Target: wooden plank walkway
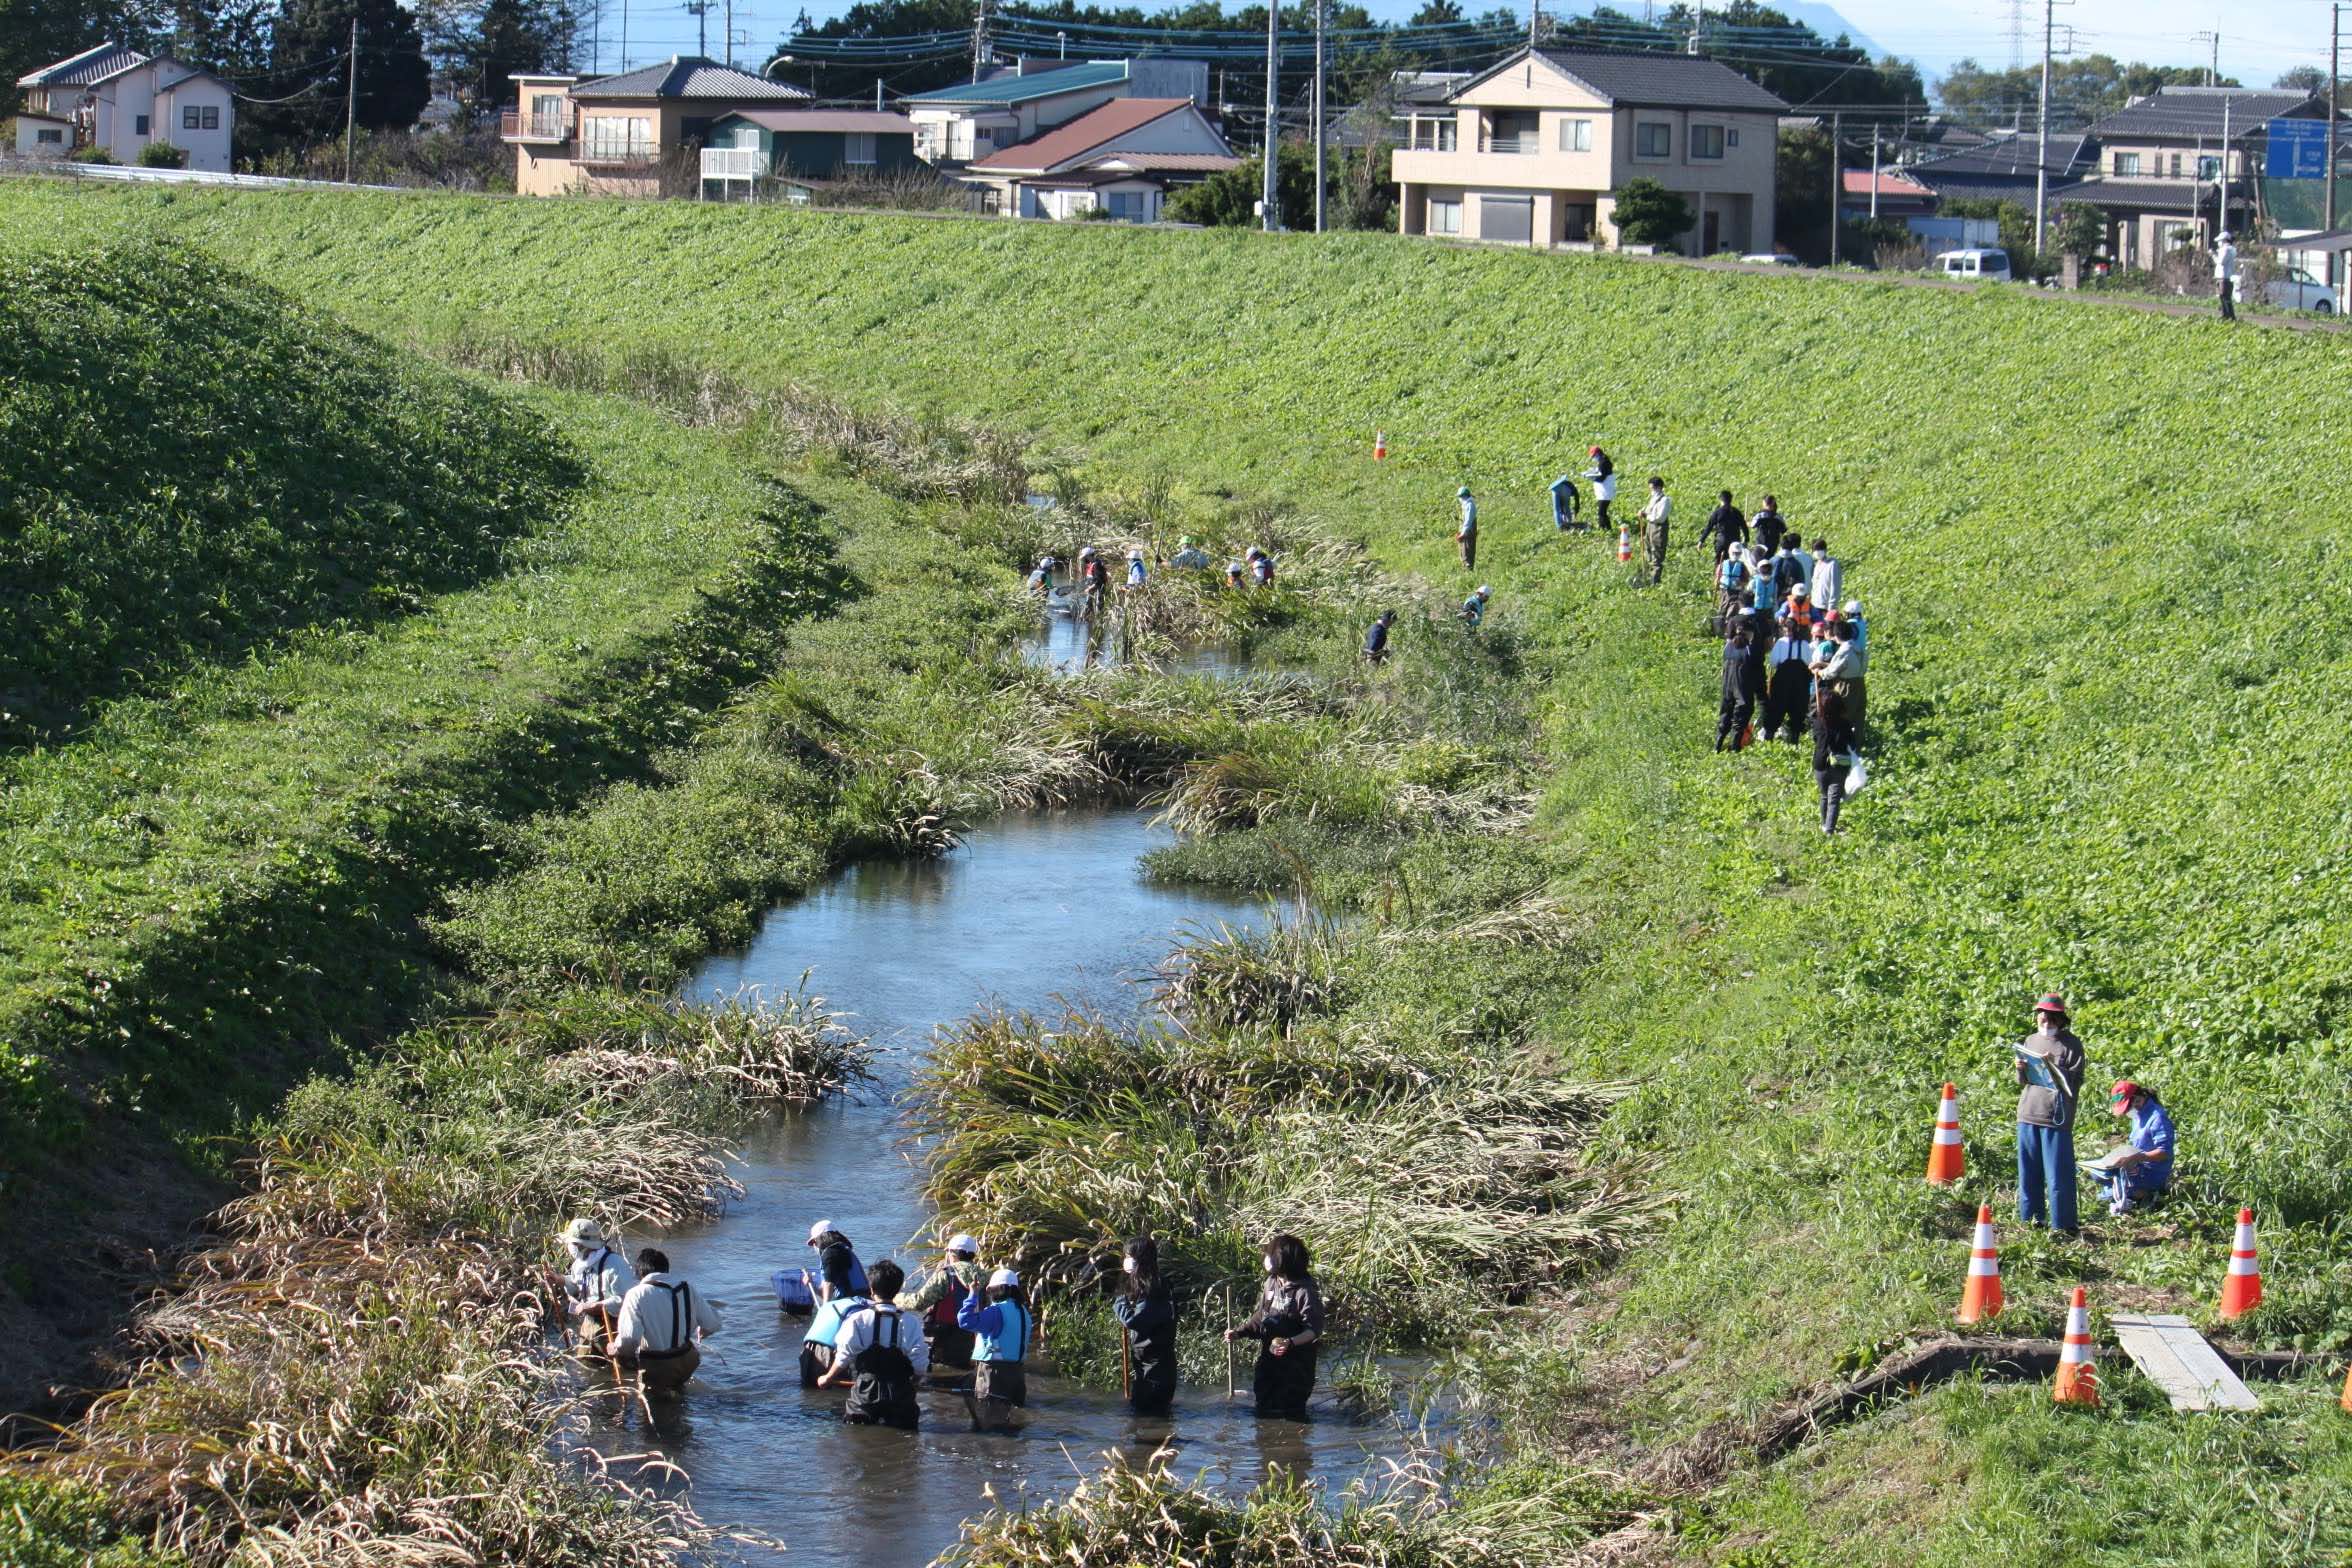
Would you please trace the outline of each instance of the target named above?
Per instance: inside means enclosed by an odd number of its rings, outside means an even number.
[[[2140,1370],[2166,1391],[2174,1410],[2259,1409],[2259,1402],[2183,1315],[2114,1314],[2109,1319],[2121,1347]]]

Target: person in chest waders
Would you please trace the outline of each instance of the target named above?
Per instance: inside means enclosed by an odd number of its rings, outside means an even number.
[[[1021,1291],[1018,1274],[1010,1268],[998,1268],[989,1277],[984,1304],[980,1295],[968,1296],[959,1311],[958,1325],[975,1336],[974,1430],[1015,1430],[1010,1411],[1026,1405],[1024,1358],[1034,1336],[1034,1319]]]
[[[1270,1238],[1262,1259],[1266,1274],[1257,1311],[1248,1319],[1225,1332],[1226,1339],[1253,1339],[1261,1342],[1252,1380],[1256,1412],[1259,1417],[1305,1421],[1315,1376],[1318,1341],[1325,1322],[1321,1293],[1311,1274],[1309,1252],[1301,1239],[1285,1233]]]
[[[832,1365],[818,1386],[851,1385],[842,1416],[849,1423],[880,1425],[911,1431],[919,1427],[918,1385],[930,1362],[918,1315],[897,1306],[894,1299],[904,1282],[903,1271],[892,1260],[879,1260],[868,1272],[874,1298],[843,1321]]]
[[[935,1383],[962,1382],[973,1375],[974,1335],[958,1326],[957,1317],[964,1301],[983,1284],[977,1262],[978,1239],[968,1233],[958,1233],[947,1241],[946,1256],[915,1297],[912,1307],[922,1315],[930,1350],[930,1380]]]
[[[639,1255],[640,1280],[625,1296],[618,1317],[614,1344],[615,1358],[623,1368],[635,1368],[648,1394],[674,1393],[693,1375],[702,1361],[697,1340],[719,1332],[720,1320],[715,1307],[685,1279],[671,1275],[669,1257],[660,1249],[646,1248]]]
[[[1149,1237],[1137,1237],[1128,1243],[1122,1259],[1122,1278],[1112,1309],[1130,1343],[1129,1399],[1133,1413],[1150,1417],[1168,1414],[1178,1382],[1175,1305],[1172,1294],[1160,1276],[1156,1242]]]
[[[581,1353],[600,1356],[609,1353],[611,1337],[625,1297],[638,1282],[626,1258],[608,1242],[600,1226],[590,1219],[576,1218],[560,1233],[571,1259],[564,1284],[568,1311]]]

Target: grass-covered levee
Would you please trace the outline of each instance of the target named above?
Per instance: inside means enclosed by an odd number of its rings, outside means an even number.
[[[677,416],[811,443],[828,506],[889,446],[945,461],[921,505],[955,495],[959,521],[923,536],[969,562],[970,605],[1013,606],[1013,573],[1063,538],[1012,505],[1011,484],[1127,497],[1129,535],[1221,527],[1220,557],[1287,512],[1444,608],[1476,584],[1452,564],[1452,493],[1468,483],[1481,499],[1481,571],[1516,650],[1526,736],[1499,749],[1445,728],[1345,735],[1360,715],[1314,696],[1280,725],[1200,715],[1168,692],[1105,692],[1096,751],[1062,745],[1074,704],[1027,696],[1024,724],[923,722],[1012,699],[976,652],[922,676],[928,614],[864,631],[908,707],[864,701],[866,665],[809,673],[791,710],[751,704],[822,784],[776,809],[795,830],[739,833],[720,770],[782,767],[685,722],[677,754],[614,793],[597,834],[502,833],[446,939],[477,968],[543,983],[607,940],[673,956],[824,857],[788,851],[821,820],[856,847],[925,846],[971,802],[1083,797],[1105,772],[1217,831],[1165,858],[1165,870],[1311,901],[1280,938],[1208,958],[1165,1039],[1109,1040],[1059,1019],[1019,1027],[1139,1061],[1184,1093],[1152,1107],[1210,1145],[1236,1121],[1253,1051],[1309,1072],[1355,1030],[1367,1063],[1511,1066],[1516,1084],[1626,1085],[1576,1140],[1574,1182],[1620,1178],[1649,1210],[1611,1264],[1533,1285],[1507,1245],[1493,1279],[1503,1328],[1429,1336],[1515,1504],[1582,1521],[1510,1549],[1749,1564],[2327,1561],[2352,1549],[2339,1359],[2352,1341],[2345,1057],[2348,785],[2334,737],[2352,677],[2352,603],[2341,590],[2340,441],[2305,410],[2352,391],[2340,336],[2226,328],[2013,291],[1723,273],[1627,258],[1528,255],[1379,236],[1259,236],[602,203],[124,192],[19,184],[0,194],[0,230],[26,247],[158,231],[259,270],[313,308],[470,365],[645,398]],[[1977,1201],[2011,1201],[2009,1040],[2045,989],[2071,996],[2097,1091],[2126,1075],[2159,1089],[2182,1126],[2181,1182],[2162,1210],[2089,1224],[2079,1245],[2003,1227],[2009,1333],[2051,1334],[2077,1281],[2098,1309],[2183,1311],[2225,1343],[2313,1356],[2248,1419],[2186,1421],[2118,1363],[2099,1414],[2052,1415],[2035,1387],[1964,1384],[1910,1398],[1766,1463],[1753,1443],[1793,1406],[1947,1325]],[[1718,485],[1829,539],[1870,619],[1871,785],[1824,842],[1802,748],[1711,753],[1717,648],[1700,634],[1707,558],[1689,543]],[[1679,516],[1664,589],[1637,589],[1604,542],[1552,531],[1546,486],[1602,441],[1627,482],[1663,474]],[[1286,1173],[1238,1160],[1184,1227],[1193,1281]],[[2228,1326],[2212,1313],[2239,1204],[2262,1219],[2267,1302]],[[1958,1084],[1971,1178],[1954,1194],[1919,1180],[1938,1090]],[[1158,1494],[1134,1489],[1135,1513],[1002,1521],[1101,1562]],[[1359,1079],[1287,1097],[1281,1117],[1377,1118],[1395,1091]],[[626,864],[629,899],[550,906],[496,890],[513,875],[577,889]],[[1246,1561],[1217,1508],[1170,1506],[1195,1561]],[[1083,1269],[1113,1225],[1040,1224],[1030,1257]],[[120,803],[79,817],[109,849],[153,838]],[[1436,941],[1479,919],[1551,926],[1554,937]],[[709,805],[650,851],[657,792]],[[1015,475],[989,455],[1027,436],[1061,454]],[[71,927],[85,949],[157,930],[129,919]],[[1017,1096],[974,1093],[976,1123],[1020,1124]],[[1245,632],[1282,633],[1266,602],[1224,601]],[[889,747],[910,769],[844,738],[890,712]],[[1384,1560],[1362,1534],[1312,1547],[1328,1560]],[[1457,1475],[1437,1506],[1472,1506],[1482,1481]],[[156,885],[134,913],[163,922],[177,889]],[[1377,774],[1303,760],[1327,741]],[[890,434],[824,456],[862,420]],[[100,1023],[143,1028],[145,996]],[[1297,1517],[1269,1498],[1266,1543]],[[171,836],[188,864],[219,840]],[[40,1088],[50,1051],[11,1079]]]

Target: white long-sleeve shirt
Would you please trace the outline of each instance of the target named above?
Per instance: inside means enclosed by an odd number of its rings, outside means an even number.
[[[586,1304],[592,1316],[599,1307],[608,1316],[619,1312],[626,1296],[637,1282],[634,1270],[618,1250],[609,1246],[600,1246],[581,1257],[576,1257],[567,1274],[566,1293],[573,1301]]]
[[[1653,524],[1665,524],[1670,518],[1670,500],[1666,493],[1660,492],[1651,497],[1644,509],[1643,515],[1645,520]]]
[[[2220,279],[2234,281],[2238,275],[2238,257],[2234,242],[2225,241],[2218,246],[2216,253],[2216,268]]]
[[[1810,577],[1811,603],[1826,610],[1834,610],[1842,601],[1842,563],[1824,553],[1815,563]]]
[[[896,1346],[908,1359],[917,1378],[925,1375],[928,1368],[928,1346],[924,1338],[921,1318],[913,1312],[893,1306],[870,1305],[850,1316],[844,1323],[835,1343],[835,1365],[853,1365],[857,1355],[878,1342],[888,1346],[892,1341],[891,1331],[884,1326],[885,1318],[896,1319]]]
[[[683,1280],[661,1271],[650,1274],[628,1291],[621,1304],[616,1331],[616,1349],[661,1355],[684,1349],[699,1334],[706,1337],[719,1331],[721,1324],[717,1309],[702,1293]]]

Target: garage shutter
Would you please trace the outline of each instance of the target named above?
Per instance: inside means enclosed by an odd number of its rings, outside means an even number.
[[[1480,238],[1491,241],[1526,243],[1532,239],[1533,197],[1480,196]]]

